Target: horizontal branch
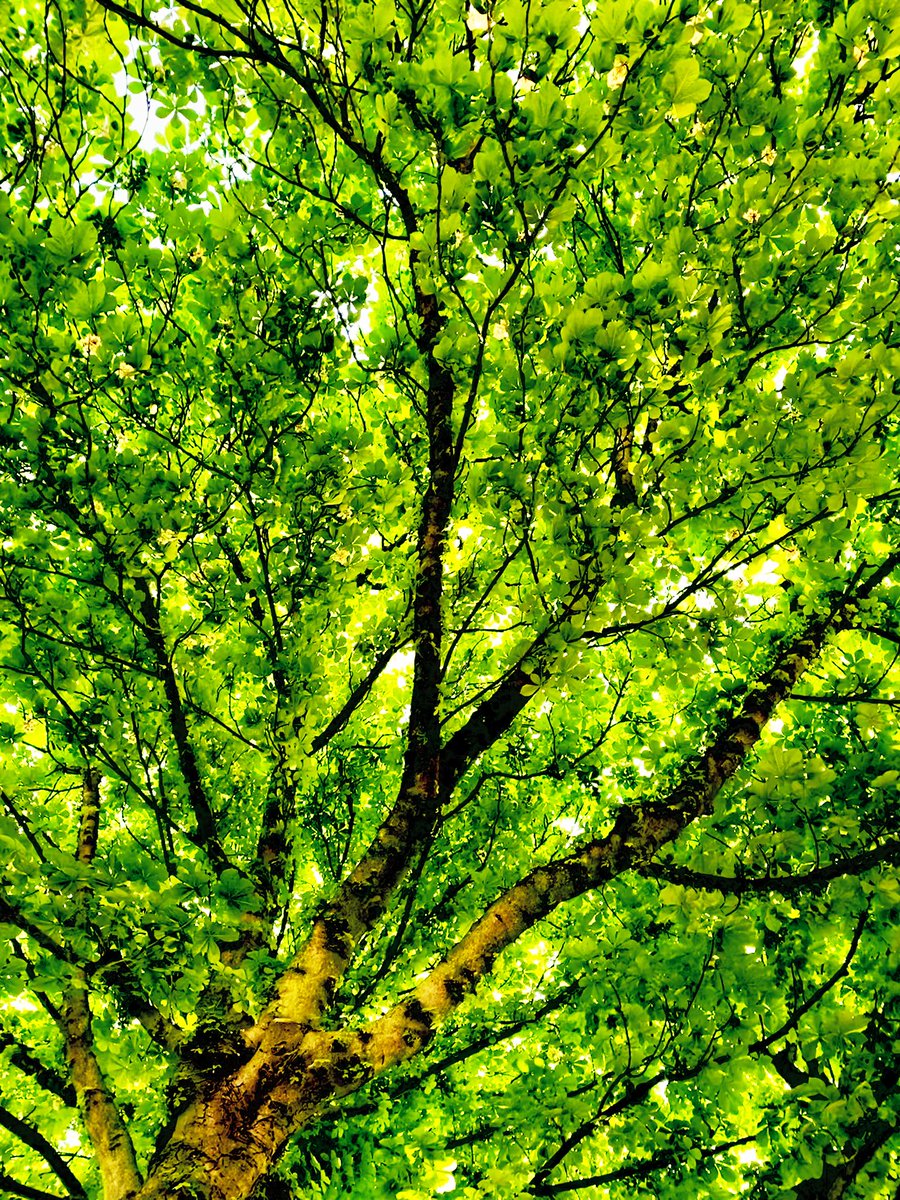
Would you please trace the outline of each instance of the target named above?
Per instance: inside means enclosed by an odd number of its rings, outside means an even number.
[[[790,699],[810,703],[828,704],[837,706],[845,704],[854,704],[861,703],[873,705],[880,705],[893,708],[900,708],[900,699],[883,698],[871,696],[865,693],[817,695],[801,693],[793,693]]]
[[[858,875],[884,864],[900,864],[900,840],[893,839],[878,847],[797,875],[751,877],[739,876],[729,877],[696,871],[686,867],[649,862],[640,868],[639,873],[647,877],[699,890],[714,891],[729,895],[762,894],[776,893],[786,895],[824,887],[835,879],[849,875]]]

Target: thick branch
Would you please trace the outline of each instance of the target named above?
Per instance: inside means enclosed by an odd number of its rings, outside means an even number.
[[[444,321],[435,296],[423,292],[416,281],[416,251],[410,254],[420,328],[418,348],[426,362],[428,378],[425,413],[429,448],[429,477],[421,509],[417,539],[418,568],[413,601],[413,680],[403,768],[397,799],[362,858],[321,913],[304,948],[278,982],[275,996],[259,1025],[260,1042],[274,1021],[283,1026],[277,1035],[281,1040],[285,1021],[295,1025],[299,1037],[305,1028],[317,1025],[362,937],[375,926],[417,855],[427,849],[440,811],[440,686],[441,678],[443,558],[454,493],[452,414],[454,386],[450,372],[434,355]]]
[[[532,697],[536,683],[543,680],[545,673],[534,656],[539,651],[544,639],[540,636],[531,646],[528,654],[516,663],[495,689],[472,713],[464,724],[450,736],[442,751],[441,787],[443,803],[448,801],[460,779],[479,757],[504,735]]]
[[[83,778],[79,833],[75,856],[78,863],[89,868],[95,859],[98,842],[100,811],[99,776],[93,769],[86,769]]]
[[[839,1200],[846,1195],[859,1175],[881,1148],[898,1130],[898,1122],[876,1117],[853,1128],[851,1142],[861,1136],[862,1142],[855,1148],[845,1148],[846,1157],[837,1163],[826,1163],[820,1176],[815,1179],[805,1179],[795,1190],[795,1200]]]
[[[637,503],[637,493],[631,472],[631,458],[633,446],[633,430],[631,426],[624,426],[615,430],[611,465],[615,481],[615,489],[611,504],[615,508]]]
[[[432,1039],[434,1027],[462,1002],[491,968],[498,954],[557,906],[609,881],[624,871],[643,868],[657,852],[697,818],[708,815],[718,792],[737,770],[757,741],[778,704],[789,696],[798,679],[819,654],[830,631],[846,625],[845,606],[864,597],[894,568],[900,556],[892,556],[862,585],[848,591],[829,616],[814,621],[779,653],[774,663],[747,696],[739,709],[726,719],[710,747],[685,765],[679,782],[663,800],[622,807],[609,834],[583,842],[572,854],[536,868],[499,897],[406,1001],[402,1002],[373,1026],[373,1063],[377,1069],[412,1057]]]
[[[120,1116],[94,1051],[87,977],[81,969],[74,971],[63,1009],[66,1055],[70,1068],[72,1081],[103,1180],[105,1200],[131,1200],[141,1183],[129,1134]],[[99,775],[89,768],[84,775],[80,823],[76,859],[83,866],[90,867],[96,854],[100,814]],[[92,891],[89,878],[80,884],[76,894],[76,916],[83,924],[86,920],[86,906]]]
[[[429,449],[429,479],[422,506],[417,539],[418,570],[413,607],[413,639],[415,650],[409,724],[401,790],[406,790],[418,809],[425,808],[430,829],[438,810],[438,761],[440,750],[440,686],[441,676],[443,557],[454,491],[454,468],[452,427],[453,381],[450,372],[435,356],[435,347],[444,324],[435,295],[424,294],[416,283],[416,305],[420,323],[419,350],[426,359],[428,374],[426,418]],[[417,255],[414,250],[409,258],[415,280]]]
[[[880,1107],[876,1112],[871,1112],[853,1124],[846,1132],[846,1141],[835,1161],[826,1157],[819,1177],[805,1179],[795,1190],[796,1200],[839,1200],[850,1192],[862,1170],[869,1164],[879,1151],[900,1129],[900,1122],[896,1114],[886,1115]],[[876,1101],[880,1104],[895,1093],[900,1071],[892,1066],[872,1082]]]
[[[836,605],[834,612],[814,622],[782,650],[737,711],[726,719],[711,746],[686,765],[677,784],[663,801],[622,808],[609,834],[583,843],[573,854],[535,869],[501,896],[413,992],[384,1016],[358,1031],[323,1032],[299,1021],[284,1001],[305,1001],[311,993],[303,993],[305,960],[312,963],[323,922],[301,958],[283,977],[274,1001],[258,1026],[257,1051],[220,1086],[194,1100],[182,1112],[141,1200],[164,1200],[169,1183],[191,1181],[199,1196],[213,1200],[242,1200],[293,1133],[320,1113],[325,1103],[352,1092],[383,1071],[416,1055],[432,1039],[435,1027],[473,991],[501,951],[560,904],[644,864],[694,820],[709,813],[716,795],[758,740],[766,723],[822,648],[829,633],[845,624],[844,606],[868,593],[897,561],[892,559]],[[323,948],[338,964],[354,934],[348,930],[337,949]],[[354,891],[345,884],[341,891],[354,903]],[[754,1049],[764,1050],[772,1039],[766,1037]]]

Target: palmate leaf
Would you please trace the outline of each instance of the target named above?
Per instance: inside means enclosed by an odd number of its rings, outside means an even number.
[[[712,89],[712,84],[701,76],[699,63],[695,57],[686,57],[677,61],[671,71],[664,77],[663,88],[671,103],[671,115],[677,119],[693,114],[698,106],[708,98]]]
[[[26,0],[0,14],[0,307],[0,844],[0,1135],[2,1195],[120,1200],[366,1200],[540,1196],[894,1196],[898,1170],[898,609],[897,91],[890,63],[897,22],[892,3],[494,3],[139,6],[122,0],[66,0],[45,10]]]

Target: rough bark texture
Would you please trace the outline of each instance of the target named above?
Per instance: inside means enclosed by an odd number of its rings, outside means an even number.
[[[318,1033],[337,986],[362,938],[375,926],[417,854],[432,836],[440,812],[440,703],[443,560],[454,490],[452,410],[454,389],[451,375],[433,353],[444,323],[435,297],[415,282],[419,348],[427,369],[426,421],[429,447],[429,476],[423,499],[417,539],[418,570],[413,605],[413,683],[403,769],[396,801],[364,855],[317,918],[305,946],[279,978],[272,1001],[255,1027],[244,1035],[252,1056],[220,1086],[202,1087],[195,1100],[183,1110],[141,1196],[158,1199],[189,1183],[198,1196],[222,1198],[247,1196],[289,1135],[315,1114],[323,1101],[350,1092],[400,1057],[388,1047],[373,1055],[366,1052],[374,1036],[366,1031],[349,1036]],[[415,281],[417,257],[413,250],[410,267]]]
[[[305,946],[278,982],[275,1001],[260,1029],[275,1021],[283,1034],[289,1026],[298,1033],[319,1025],[360,940],[375,926],[419,850],[431,837],[439,814],[440,702],[443,560],[454,490],[452,415],[454,388],[451,374],[435,357],[434,350],[444,324],[435,296],[424,293],[416,283],[416,306],[420,324],[418,347],[427,368],[426,420],[429,449],[429,478],[423,499],[417,539],[418,570],[413,605],[413,683],[403,771],[396,801],[361,860],[343,882],[335,898],[323,907]],[[416,278],[416,251],[411,252],[412,275]],[[258,1032],[250,1037],[255,1046],[265,1035]]]
[[[585,841],[568,856],[536,868],[500,896],[411,994],[381,1018],[355,1030],[324,1031],[294,1018],[289,1007],[298,995],[290,989],[304,978],[294,966],[248,1040],[256,1047],[252,1056],[227,1078],[204,1090],[182,1113],[141,1194],[141,1200],[169,1200],[188,1195],[206,1200],[244,1200],[274,1161],[287,1138],[320,1112],[325,1102],[353,1092],[375,1076],[423,1051],[439,1025],[479,984],[503,949],[561,904],[603,884],[625,871],[639,869],[692,822],[709,814],[716,796],[754,747],[773,712],[821,650],[830,632],[845,623],[843,603],[830,615],[817,619],[784,647],[737,710],[725,720],[708,748],[688,763],[666,798],[621,809],[609,833]],[[305,969],[332,971],[332,954],[343,963],[344,948],[331,950],[319,925],[305,954]],[[856,595],[868,592],[887,571],[882,567]],[[353,874],[365,872],[365,859]]]
[[[282,41],[268,25],[264,6],[238,4],[234,20],[192,2],[184,9],[205,22],[200,37],[148,6],[100,0],[98,7],[179,50],[204,56],[217,66],[238,60],[291,84],[330,143],[347,154],[384,202],[384,237],[410,246],[403,282],[408,362],[417,356],[415,404],[427,442],[427,475],[418,487],[419,504],[402,536],[415,537],[415,582],[411,585],[413,683],[395,797],[370,844],[312,919],[308,940],[283,969],[258,1020],[235,1010],[226,986],[209,985],[202,998],[198,1031],[209,1016],[222,1040],[202,1047],[204,1059],[184,1053],[175,1074],[177,1101],[143,1180],[123,1121],[93,1048],[88,974],[74,966],[61,1017],[71,1079],[103,1180],[105,1200],[246,1200],[292,1135],[334,1101],[425,1050],[438,1028],[478,987],[503,951],[557,907],[629,871],[642,870],[692,823],[711,814],[716,797],[754,748],[772,715],[846,618],[847,605],[865,597],[900,561],[892,555],[860,586],[860,575],[838,604],[784,644],[738,708],[723,720],[704,750],[688,761],[667,794],[612,810],[606,831],[595,831],[567,855],[535,867],[495,899],[430,973],[381,1017],[352,1029],[327,1027],[337,988],[367,935],[376,929],[415,862],[424,863],[442,815],[468,771],[513,727],[536,689],[554,673],[553,636],[579,607],[591,606],[638,489],[632,474],[635,428],[611,407],[610,516],[591,520],[585,553],[574,558],[571,590],[528,627],[529,646],[472,700],[460,727],[442,742],[441,703],[445,551],[453,520],[455,480],[468,469],[461,451],[484,394],[478,391],[486,346],[502,307],[577,172],[591,170],[590,155],[605,137],[670,13],[631,62],[601,121],[548,179],[541,203],[523,201],[518,228],[508,237],[506,274],[474,329],[479,348],[468,368],[468,397],[455,405],[455,379],[438,350],[448,319],[413,236],[436,211],[439,248],[441,194],[421,201],[403,186],[416,159],[388,156],[383,132],[371,133],[353,99],[364,73],[341,77],[342,65],[326,45],[327,5],[322,8],[322,32]],[[191,728],[190,694],[162,620],[164,589],[132,574],[123,559],[116,569],[138,592],[139,636],[162,696],[178,771],[192,816],[186,836],[220,876],[230,865],[203,777],[203,742]],[[258,842],[257,882],[266,898],[266,919],[247,916],[239,944],[221,955],[227,966],[270,936],[279,895],[290,895],[288,824],[293,796],[271,792]],[[86,872],[76,894],[76,917],[87,930],[100,816],[99,777],[86,770],[76,857]],[[290,690],[280,662],[277,606],[271,594],[255,588],[226,544],[224,553],[248,595],[253,621],[273,632],[272,678],[279,697]],[[874,1126],[819,1188],[837,1200],[888,1132]],[[317,752],[347,720],[392,656],[384,648],[341,710],[307,746]],[[65,498],[56,508],[89,539],[106,548],[109,538]],[[437,139],[437,162],[467,176],[474,170],[474,148],[458,153]],[[432,143],[435,135],[411,90],[395,93]],[[749,348],[763,335],[749,326],[735,257],[736,304]],[[172,1033],[153,1011],[140,1015],[150,1033],[168,1047]],[[746,527],[754,558],[761,554],[764,525]],[[731,494],[724,482],[721,496],[670,520],[670,528]],[[513,179],[517,168],[495,112],[495,127]],[[605,231],[624,278],[626,264],[605,214]],[[426,5],[410,24],[407,62],[413,62],[414,26],[425,19]],[[798,531],[826,517],[825,507],[795,527]],[[681,388],[673,355],[671,386]],[[720,582],[729,568],[718,561]]]
[[[73,974],[63,1009],[63,1020],[67,1061],[70,1068],[72,1082],[103,1181],[104,1200],[127,1200],[136,1194],[140,1181],[131,1140],[95,1054],[92,1037],[88,982],[85,972],[78,968]],[[96,854],[100,817],[100,780],[97,771],[88,768],[84,773],[78,842],[76,852],[77,861],[86,868],[90,867]],[[89,879],[79,886],[76,899],[78,919],[84,924],[91,887]]]

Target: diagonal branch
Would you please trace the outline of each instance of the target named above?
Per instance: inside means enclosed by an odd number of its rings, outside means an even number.
[[[525,651],[500,679],[483,690],[487,693],[462,725],[448,738],[441,751],[441,807],[448,803],[459,781],[483,754],[503,737],[543,683],[551,676],[553,656],[547,653],[547,645],[550,638],[585,599],[593,600],[604,581],[598,576],[592,579],[583,577],[573,589],[565,605],[549,625],[536,635]]]
[[[598,1128],[600,1123],[644,1100],[655,1085],[665,1080],[669,1083],[693,1079],[710,1063],[722,1064],[729,1061],[730,1053],[724,1052],[710,1059],[705,1053],[692,1065],[674,1071],[662,1070],[628,1090],[621,1100],[590,1117],[575,1128],[540,1168],[527,1189],[539,1195],[551,1195],[629,1177],[631,1168],[627,1166],[587,1181],[580,1180],[549,1184],[549,1176],[571,1151]],[[787,1021],[776,1031],[753,1042],[743,1052],[752,1055],[766,1054],[789,1085],[794,1087],[810,1078],[809,1074],[798,1072],[785,1048],[775,1053],[769,1048],[798,1026],[801,1019],[807,1013],[846,976],[857,951],[868,913],[863,911],[854,929],[848,950],[840,966],[793,1011]],[[642,1166],[649,1173],[659,1168],[654,1165],[661,1156],[655,1155]],[[745,1140],[754,1141],[758,1133]]]
[[[21,1182],[4,1172],[0,1171],[0,1188],[13,1197],[21,1198],[21,1200],[62,1200],[62,1198],[54,1194]],[[84,1192],[76,1193],[69,1191],[68,1196],[73,1197],[83,1196]]]
[[[853,1186],[858,1176],[884,1145],[899,1131],[900,1120],[874,1116],[867,1121],[858,1123],[850,1130],[850,1146],[844,1148],[844,1157],[837,1162],[825,1162],[820,1176],[814,1179],[805,1179],[794,1191],[795,1200],[841,1200]],[[853,1145],[857,1138],[861,1139],[858,1145]]]
[[[534,869],[497,899],[409,997],[372,1025],[367,1057],[376,1072],[414,1056],[432,1039],[434,1028],[476,988],[500,952],[559,905],[600,886],[625,871],[643,868],[666,845],[697,819],[710,813],[716,796],[754,747],[777,706],[789,696],[796,682],[821,651],[830,633],[849,624],[846,608],[864,599],[900,563],[900,553],[889,557],[862,585],[856,579],[827,616],[815,619],[779,653],[737,710],[725,719],[711,745],[683,767],[680,780],[663,800],[621,807],[612,829],[606,835],[585,841],[569,855]]]
[[[796,1187],[793,1194],[796,1200],[840,1200],[848,1194],[860,1194],[854,1186],[859,1175],[886,1144],[900,1129],[900,1118],[882,1105],[895,1093],[900,1074],[896,1065],[891,1065],[871,1081],[877,1109],[869,1112],[844,1130],[844,1144],[839,1147],[831,1146],[822,1161],[818,1176],[804,1178]],[[775,1171],[769,1171],[760,1178],[754,1194],[760,1193],[773,1178]]]
[[[31,918],[22,912],[4,897],[0,896],[0,922],[16,926],[43,949],[61,961],[74,962],[78,961],[76,955],[68,948],[64,946],[48,934]]]
[[[212,46],[193,38],[188,39],[171,31],[147,14],[142,3],[140,11],[114,0],[98,0],[104,9],[119,16],[127,23],[151,33],[168,43],[198,56],[222,60],[234,58],[247,60],[258,70],[262,67],[274,69],[298,85],[326,126],[355,157],[369,168],[381,186],[398,207],[407,236],[418,227],[414,208],[396,173],[389,167],[377,150],[358,138],[329,105],[325,97],[328,91],[326,64],[307,51],[302,53],[303,69],[299,69],[285,55],[275,34],[260,28],[255,15],[246,30],[240,29],[214,10],[183,0],[181,6],[216,26],[233,40],[234,46]]]
[[[65,1188],[69,1196],[82,1200],[86,1200],[85,1190],[63,1157],[39,1130],[35,1129],[31,1124],[16,1116],[0,1105],[0,1126],[34,1151],[44,1160]]]
[[[624,1095],[599,1113],[578,1125],[562,1142],[553,1154],[549,1156],[529,1183],[527,1190],[539,1195],[551,1194],[554,1188],[546,1182],[551,1174],[573,1149],[593,1133],[602,1118],[606,1120],[634,1106],[639,1105],[649,1096],[655,1086],[669,1078],[664,1070],[659,1072],[626,1089]]]
[[[851,586],[830,613],[814,621],[782,649],[740,706],[722,725],[711,746],[688,762],[666,799],[622,808],[609,834],[583,842],[572,854],[536,868],[498,898],[429,975],[389,1012],[358,1030],[325,1031],[297,1021],[285,1002],[306,1001],[313,993],[303,993],[305,964],[314,965],[315,938],[289,970],[256,1030],[256,1051],[214,1090],[195,1097],[179,1115],[172,1134],[160,1151],[144,1200],[163,1200],[168,1185],[188,1161],[203,1194],[245,1196],[293,1132],[320,1113],[325,1104],[354,1091],[384,1071],[415,1056],[432,1040],[436,1027],[472,993],[502,950],[557,906],[651,860],[658,850],[695,820],[708,814],[719,791],[738,769],[775,710],[822,649],[829,634],[846,623],[845,606],[864,597],[900,560],[900,554],[884,563],[863,586]],[[354,934],[350,931],[336,951],[328,950],[337,960]],[[770,1039],[763,1039],[756,1048],[765,1051]]]
[[[23,1043],[9,1030],[0,1028],[0,1051],[10,1050],[10,1063],[32,1079],[43,1089],[55,1096],[67,1106],[74,1108],[77,1104],[77,1098],[73,1087],[67,1081],[61,1071],[43,1060],[29,1047]]]
[[[668,1168],[678,1163],[679,1153],[674,1150],[664,1150],[646,1158],[602,1174],[574,1180],[530,1185],[529,1190],[540,1196],[553,1196],[627,1180],[642,1180],[658,1171]],[[760,1134],[756,1133],[725,1141],[698,1151],[700,1161],[720,1156],[735,1148],[753,1143]]]
[[[315,735],[311,744],[311,752],[315,753],[324,748],[346,725],[354,713],[367,697],[380,676],[392,658],[406,645],[404,637],[399,636],[383,650],[377,654],[369,670],[352,690],[344,703],[319,733]]]
[[[869,913],[865,908],[857,920],[847,953],[841,965],[799,1005],[793,1011],[788,1019],[776,1030],[752,1043],[748,1049],[749,1053],[759,1053],[765,1051],[772,1045],[781,1040],[794,1029],[798,1027],[800,1021],[840,980],[848,975],[851,963],[856,954]]]
[[[154,596],[146,579],[138,578],[133,581],[141,596],[140,609],[144,631],[152,651],[167,703],[169,721],[174,739],[180,768],[196,823],[195,843],[206,852],[212,864],[220,871],[229,865],[220,842],[212,809],[204,788],[198,763],[192,742],[181,694],[172,661],[166,646],[160,620],[159,598]]]
[[[493,690],[473,711],[463,725],[452,734],[443,747],[441,757],[441,781],[442,803],[447,804],[459,781],[480,756],[499,740],[508,730],[535,693],[537,684],[544,681],[548,672],[542,661],[542,651],[553,626],[536,637],[524,655],[510,669]]]

